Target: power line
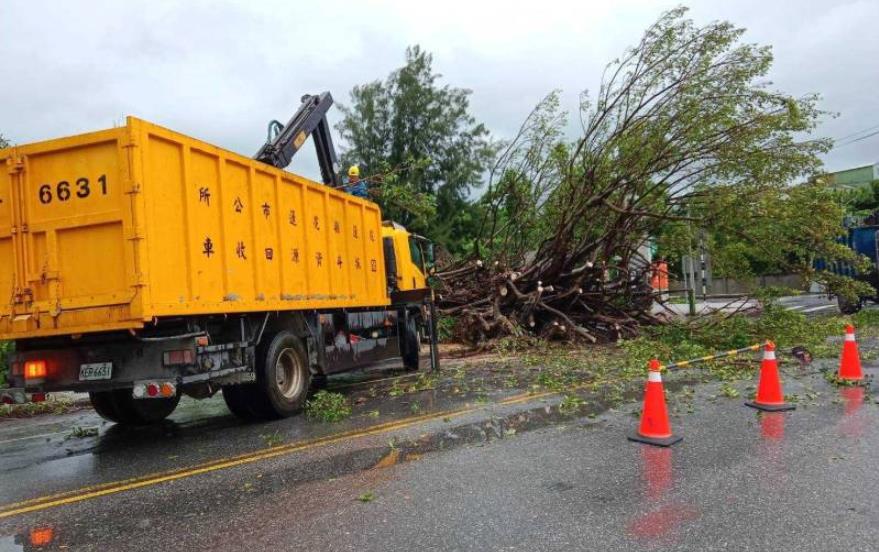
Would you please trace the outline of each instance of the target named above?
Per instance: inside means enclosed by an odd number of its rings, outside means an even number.
[[[864,140],[873,136],[879,135],[879,129],[871,133],[849,141],[845,143],[835,145],[833,149],[835,149],[853,144],[860,141]]]
[[[835,139],[835,141],[840,142],[863,133],[876,129],[879,129],[879,124],[866,128],[847,135],[839,138]]]

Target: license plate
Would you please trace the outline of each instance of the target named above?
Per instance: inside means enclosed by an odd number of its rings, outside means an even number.
[[[98,363],[82,364],[80,368],[79,380],[83,381],[98,380],[106,380],[111,378],[112,372],[112,363],[108,362],[103,363]]]

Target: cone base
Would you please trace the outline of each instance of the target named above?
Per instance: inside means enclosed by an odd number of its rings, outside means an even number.
[[[780,404],[764,404],[751,401],[743,403],[747,406],[764,411],[771,412],[786,411],[793,410],[797,407],[795,405],[786,403]]]
[[[643,436],[636,431],[628,435],[627,436],[627,440],[653,445],[655,446],[668,447],[681,441],[684,437],[672,435],[672,436],[665,438],[655,438]]]

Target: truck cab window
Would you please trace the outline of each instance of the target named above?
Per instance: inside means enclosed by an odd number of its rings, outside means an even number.
[[[420,246],[417,240],[413,237],[409,237],[410,254],[411,256],[412,262],[422,270],[425,268],[422,254]]]

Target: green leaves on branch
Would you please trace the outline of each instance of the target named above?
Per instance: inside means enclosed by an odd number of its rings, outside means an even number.
[[[699,221],[698,225],[681,222],[663,225],[659,238],[660,248],[664,255],[674,258],[687,252],[696,242],[698,232],[706,229],[705,246],[711,253],[714,274],[718,276],[746,279],[768,274],[801,273],[823,283],[827,276],[813,272],[813,260],[850,262],[857,266],[862,262],[851,250],[836,241],[844,232],[842,225],[845,209],[836,192],[821,179],[813,179],[797,186],[747,184],[707,187],[703,196],[693,199],[687,206],[689,213]]]
[[[639,43],[609,64],[595,98],[584,92],[581,103],[582,137],[570,145],[563,141],[564,114],[559,112],[556,93],[543,100],[501,157],[487,196],[488,212],[481,239],[486,251],[522,257],[543,243],[537,254],[567,255],[573,265],[605,258],[629,259],[646,236],[663,233],[670,247],[689,245],[690,237],[681,235],[681,226],[730,229],[732,216],[747,221],[761,217],[772,201],[786,197],[790,183],[814,174],[821,166],[817,155],[830,147],[829,141],[797,138],[814,129],[822,114],[816,95],[795,97],[770,89],[765,80],[773,59],[769,48],[740,42],[744,30],[722,21],[699,27],[685,17],[686,9],[680,8],[665,13],[647,30]],[[834,234],[824,226],[795,239],[789,229],[795,256],[818,242],[824,243]],[[820,213],[833,223],[839,225],[834,213]]]
[[[852,189],[839,190],[838,195],[839,202],[845,205],[848,211],[854,215],[869,215],[879,210],[879,180],[873,180],[869,186]]]
[[[477,252],[480,256],[496,260],[505,265],[513,265],[538,244],[552,234],[554,218],[549,201],[564,176],[570,156],[569,146],[565,144],[563,132],[567,122],[566,113],[560,109],[560,91],[555,90],[542,99],[525,120],[514,138],[502,146],[489,172],[488,188],[480,201],[481,219]]]

